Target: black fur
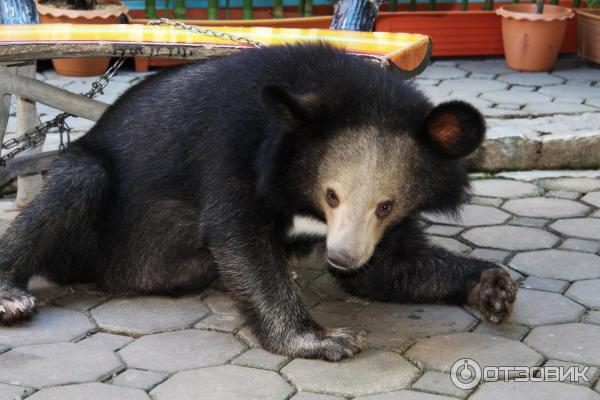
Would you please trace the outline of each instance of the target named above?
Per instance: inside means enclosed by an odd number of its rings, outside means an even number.
[[[420,142],[426,118],[434,108],[430,101],[390,71],[323,45],[251,49],[223,59],[164,71],[125,93],[103,116],[89,133],[72,144],[54,163],[47,186],[19,216],[0,242],[0,305],[11,306],[31,275],[40,274],[61,283],[92,282],[104,290],[122,293],[178,293],[205,288],[219,276],[238,301],[264,348],[293,356],[339,359],[356,353],[363,346],[359,338],[343,330],[326,331],[315,323],[300,303],[286,267],[290,251],[286,235],[296,213],[323,219],[324,215],[309,193],[316,184],[316,167],[324,155],[324,145],[343,129],[370,124],[397,135],[410,135]],[[349,292],[379,300],[464,303],[470,290],[478,284],[482,272],[494,266],[488,263],[464,258],[428,245],[414,219],[420,211],[453,212],[465,199],[468,181],[462,161],[445,157],[423,140],[407,193],[416,193],[412,215],[390,227],[366,268],[352,277],[340,276],[341,285]],[[5,308],[0,315],[5,322],[16,321],[32,311],[11,312]]]

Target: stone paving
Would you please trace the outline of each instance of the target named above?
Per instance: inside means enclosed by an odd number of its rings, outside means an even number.
[[[229,296],[215,289],[186,298],[148,297],[111,297],[82,286],[56,287],[34,277],[29,287],[43,304],[33,320],[21,326],[0,328],[0,400],[27,399],[39,400],[72,399],[109,400],[241,399],[306,400],[357,399],[367,400],[536,399],[600,399],[600,170],[473,173],[473,197],[457,220],[438,215],[422,216],[430,240],[453,251],[501,263],[522,284],[511,320],[501,325],[487,324],[475,310],[457,306],[372,303],[346,295],[334,285],[318,254],[291,267],[313,317],[327,327],[350,326],[366,334],[370,349],[353,358],[337,363],[287,358],[264,351],[248,330]],[[500,59],[437,61],[414,82],[437,102],[456,97],[473,102],[487,116],[490,137],[485,146],[498,154],[488,158],[480,165],[512,165],[516,169],[530,162],[529,143],[538,143],[536,163],[543,159],[546,143],[574,144],[592,161],[600,133],[600,70],[580,65],[573,59],[562,59],[552,74],[521,74],[508,70]],[[467,357],[484,366],[567,366],[588,367],[585,380],[557,382],[516,382],[510,372],[508,381],[485,382],[467,391],[452,385],[449,372],[454,361]],[[110,103],[131,85],[146,76],[124,70],[99,99]],[[86,90],[94,78],[61,78],[52,71],[42,71],[38,78],[78,93]],[[0,231],[18,214],[10,197],[0,200]],[[76,138],[92,126],[88,121],[72,119]],[[44,149],[57,148],[58,135],[50,135]],[[41,105],[42,120],[55,115],[56,111]],[[14,132],[14,117],[9,121],[9,132]]]
[[[484,322],[476,311],[467,307],[440,305],[387,304],[370,302],[346,295],[334,285],[317,253],[292,265],[293,274],[315,319],[327,327],[349,326],[366,334],[370,348],[354,358],[335,363],[289,358],[269,353],[257,344],[228,295],[215,289],[183,298],[151,297],[112,297],[82,286],[56,287],[36,278],[30,285],[43,304],[33,320],[21,326],[0,327],[0,400],[27,398],[34,400],[82,399],[104,400],[133,399],[179,400],[184,399],[247,399],[300,400],[353,399],[375,400],[526,399],[600,399],[600,217],[598,199],[600,192],[600,171],[531,171],[495,175],[473,174],[473,197],[457,220],[432,214],[422,216],[430,240],[455,251],[500,262],[522,284],[511,319],[500,326]],[[450,381],[450,370],[455,361],[470,357],[482,366],[557,367],[587,367],[584,380],[565,378],[563,382],[517,382],[514,375],[467,390],[459,389]],[[7,198],[0,201],[2,228],[16,215],[13,200]]]

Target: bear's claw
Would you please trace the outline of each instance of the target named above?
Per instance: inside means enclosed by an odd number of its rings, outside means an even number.
[[[357,334],[346,328],[336,328],[338,329],[325,330],[319,333],[308,333],[298,336],[293,339],[288,341],[283,351],[274,350],[292,357],[321,359],[329,361],[337,361],[354,355],[358,353],[366,347],[366,341],[363,336]]]
[[[0,324],[9,324],[30,318],[34,311],[36,304],[36,300],[34,297],[19,289],[10,287],[0,287]]]
[[[495,267],[484,271],[481,275],[480,280],[470,292],[468,298],[468,303],[481,312],[486,319],[493,323],[499,323],[505,320],[510,315],[516,296],[518,285],[505,270],[499,267]]]

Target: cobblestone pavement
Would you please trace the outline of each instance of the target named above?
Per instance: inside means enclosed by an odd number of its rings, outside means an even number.
[[[593,168],[600,166],[600,68],[584,64],[575,57],[564,57],[558,61],[554,71],[550,73],[519,73],[507,68],[502,58],[481,59],[466,59],[435,61],[415,80],[415,84],[436,103],[453,99],[461,99],[472,103],[482,111],[487,119],[488,127],[487,140],[482,150],[471,159],[472,165],[478,170],[490,171],[532,169]],[[72,78],[59,76],[52,70],[45,70],[38,74],[39,79],[77,93],[86,92],[94,78]],[[146,74],[137,74],[125,68],[113,81],[99,100],[111,103],[131,85],[140,81]],[[75,132],[75,137],[88,130],[92,123],[76,117],[69,122]],[[40,111],[43,120],[52,116],[58,112],[42,104]],[[59,142],[57,135],[50,135],[45,148],[52,149],[57,147]],[[14,118],[9,123],[8,132],[14,132]]]
[[[474,175],[474,196],[457,221],[434,214],[422,217],[431,241],[454,251],[502,263],[521,284],[513,316],[507,323],[495,326],[483,321],[475,310],[456,306],[370,303],[347,295],[336,288],[317,254],[291,267],[312,315],[326,327],[350,326],[366,334],[370,349],[355,357],[338,363],[287,358],[264,351],[248,331],[227,294],[213,289],[199,295],[181,298],[147,297],[112,297],[81,287],[55,287],[35,278],[30,286],[43,305],[33,320],[22,326],[0,327],[0,400],[28,397],[33,400],[96,399],[102,400],[133,399],[180,400],[185,399],[285,399],[302,400],[333,399],[408,400],[491,399],[600,399],[600,184],[600,171],[504,172],[496,176]],[[585,380],[560,383],[487,382],[472,390],[462,390],[452,385],[449,372],[454,362],[467,356],[483,366],[589,366]],[[0,221],[3,229],[17,213],[10,198],[0,201]]]

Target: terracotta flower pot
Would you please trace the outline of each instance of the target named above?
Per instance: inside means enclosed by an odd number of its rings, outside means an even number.
[[[578,54],[583,58],[600,64],[600,9],[590,9],[586,10],[577,10],[577,38]]]
[[[521,71],[546,71],[552,68],[557,58],[565,33],[568,20],[574,16],[574,12],[569,8],[559,6],[545,5],[543,14],[536,14],[536,6],[532,4],[513,4],[502,6],[495,12],[502,17],[502,33],[506,62],[510,68]]]
[[[47,3],[36,3],[41,23],[60,23],[83,24],[118,24],[120,21],[120,16],[127,13],[128,10],[121,0],[99,0],[98,4],[113,4],[113,7],[105,8],[99,8],[92,10],[76,10],[57,8]],[[54,59],[52,60],[54,68],[59,74],[69,76],[94,76],[103,74],[108,68],[110,61],[110,57],[99,57],[95,58],[72,58]]]

